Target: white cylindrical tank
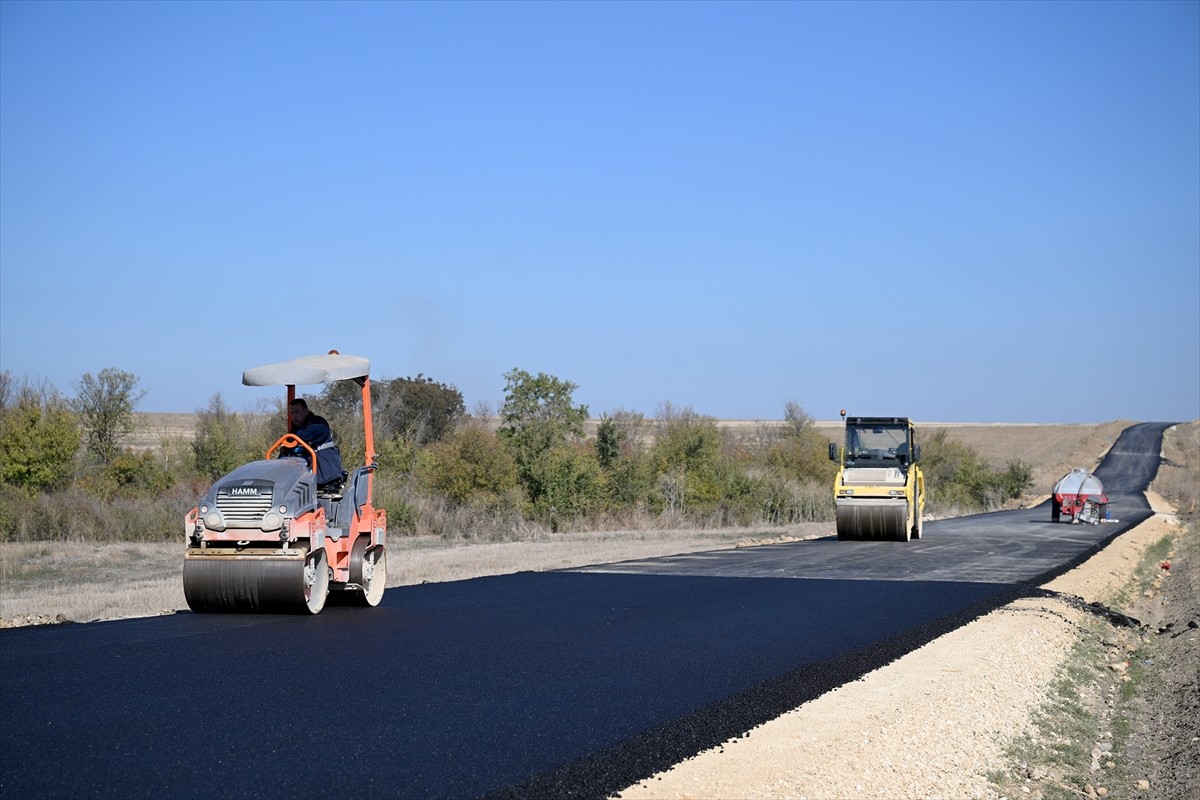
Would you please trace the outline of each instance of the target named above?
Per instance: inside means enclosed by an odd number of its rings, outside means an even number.
[[[1083,468],[1074,468],[1056,484],[1053,491],[1057,495],[1102,495],[1104,490],[1101,481],[1087,470]]]

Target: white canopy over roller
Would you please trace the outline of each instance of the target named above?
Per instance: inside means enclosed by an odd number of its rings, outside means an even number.
[[[369,376],[369,360],[363,357],[330,353],[330,354],[306,356],[280,363],[261,366],[244,371],[242,383],[249,386],[279,386],[320,384]]]

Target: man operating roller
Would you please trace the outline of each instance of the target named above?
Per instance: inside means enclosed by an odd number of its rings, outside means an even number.
[[[292,432],[315,451],[317,459],[317,477],[318,491],[325,492],[336,491],[340,486],[344,475],[339,452],[334,441],[330,425],[326,419],[310,411],[305,400],[297,397],[289,403],[289,416]],[[307,452],[298,446],[290,451],[284,450],[284,454],[307,459]]]

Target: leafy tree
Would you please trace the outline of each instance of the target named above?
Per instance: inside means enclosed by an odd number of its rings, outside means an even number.
[[[573,391],[579,387],[575,383],[542,373],[535,377],[523,370],[514,369],[506,373],[505,400],[500,413],[503,430],[515,436],[536,430],[547,432],[549,440],[562,440],[569,437],[582,438],[588,414],[587,405],[573,406]]]
[[[800,404],[793,400],[787,400],[785,404],[784,420],[786,424],[785,429],[792,437],[798,438],[814,429],[814,421],[812,417]]]
[[[36,389],[26,385],[14,393],[15,400],[7,399],[0,409],[0,481],[18,488],[31,495],[60,486],[71,473],[74,458],[80,447],[81,437],[77,419],[66,401],[51,387]]]
[[[312,411],[328,418],[331,422],[344,416],[350,416],[360,413],[362,402],[361,384],[353,380],[344,380],[325,384],[320,393],[318,401],[308,400]],[[380,393],[387,381],[383,380],[371,380],[371,396],[373,405],[377,405]]]
[[[79,381],[77,395],[72,404],[86,429],[86,445],[89,452],[104,464],[110,463],[119,452],[118,440],[122,436],[132,432],[134,428],[133,410],[146,392],[137,388],[138,376],[109,366],[95,376],[86,372]]]
[[[461,392],[451,385],[437,382],[419,373],[415,378],[380,379],[371,381],[371,398],[377,450],[387,441],[402,438],[420,446],[439,440],[466,417],[464,401]],[[362,449],[361,386],[353,381],[341,381],[326,385],[319,401],[319,412],[329,419],[344,455]]]
[[[196,433],[192,446],[197,471],[207,479],[214,480],[228,473],[238,466],[261,457],[261,453],[252,454],[248,452],[243,427],[237,414],[228,410],[220,393],[216,393],[210,399],[206,409],[198,412]]]
[[[14,397],[17,389],[15,380],[9,370],[0,371],[0,410],[7,408]]]
[[[595,445],[596,457],[604,472],[607,503],[610,510],[633,509],[641,507],[647,500],[651,493],[655,478],[651,463],[645,455],[643,443],[648,422],[641,413],[619,409],[610,415],[604,415],[598,427]]]
[[[387,382],[385,392],[381,391],[380,403],[376,409],[376,424],[380,436],[386,438],[402,436],[420,446],[440,440],[466,416],[462,393],[451,385],[439,383],[419,373],[415,378],[399,378]]]
[[[344,462],[359,460],[365,446],[362,429],[362,385],[353,380],[345,380],[326,384],[317,398],[307,398],[311,412],[325,417],[330,424]],[[375,439],[380,440],[389,438],[379,424],[379,407],[383,404],[380,397],[387,392],[387,380],[371,380],[371,396],[375,426]]]
[[[607,470],[614,467],[620,455],[623,432],[617,425],[615,420],[605,414],[601,419],[597,429],[596,442],[596,454],[601,467]]]
[[[500,435],[512,445],[517,460],[521,480],[531,501],[537,506],[548,489],[556,477],[546,472],[545,457],[553,448],[570,440],[582,439],[588,412],[587,405],[575,406],[572,395],[578,384],[541,373],[535,377],[523,370],[514,369],[506,373],[506,397],[500,413],[501,421]],[[567,465],[567,461],[557,461],[561,465]]]
[[[661,495],[667,510],[710,512],[715,510],[723,495],[722,478],[723,463],[722,450],[723,440],[715,419],[698,414],[689,407],[678,410],[666,402],[659,410],[658,417],[659,428],[652,455]]]
[[[780,476],[806,482],[832,483],[838,467],[828,457],[828,439],[816,429],[811,416],[796,402],[789,401],[785,404],[784,423],[781,436],[766,447],[765,460],[768,467]]]

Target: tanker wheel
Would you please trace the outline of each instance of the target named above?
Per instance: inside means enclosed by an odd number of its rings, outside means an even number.
[[[1060,521],[1061,515],[1061,505],[1057,499],[1052,498],[1051,521],[1056,523]]]
[[[358,538],[352,548],[350,562],[350,581],[363,586],[362,590],[355,593],[359,602],[374,608],[381,602],[386,586],[387,573],[386,566],[386,550],[382,547],[368,548],[370,537],[365,535]]]
[[[303,595],[306,608],[313,615],[318,614],[322,611],[328,596],[330,579],[325,550],[321,548],[308,555],[304,563],[303,576]]]

